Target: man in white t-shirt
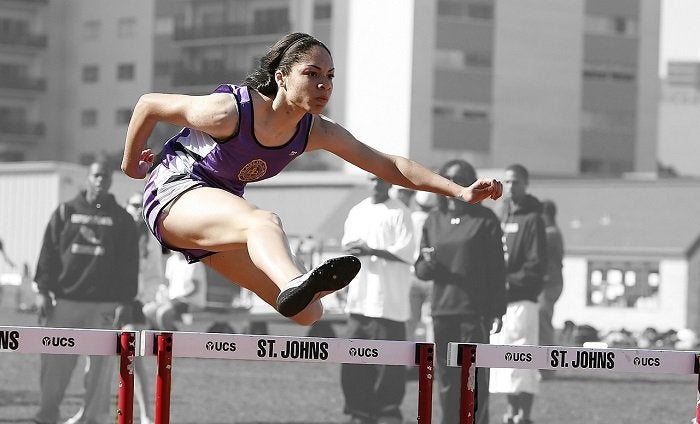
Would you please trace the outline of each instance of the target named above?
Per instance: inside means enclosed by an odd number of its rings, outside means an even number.
[[[349,314],[347,328],[349,338],[381,340],[406,340],[406,323],[410,315],[409,290],[415,243],[410,211],[402,202],[389,196],[390,183],[370,175],[372,195],[354,206],[350,211],[346,219],[342,244],[347,252],[359,258],[362,264],[360,271],[348,288],[346,310]],[[352,423],[402,423],[401,407],[405,392],[406,371],[404,366],[342,364],[341,369],[341,384],[345,400],[344,412],[352,416]]]
[[[201,262],[189,263],[181,253],[173,251],[166,261],[165,270],[165,276],[168,282],[167,295],[163,294],[157,296],[155,301],[147,303],[144,307],[144,313],[150,326],[162,330],[173,331],[177,330],[175,322],[181,319],[182,315],[187,312],[193,307],[203,306],[206,280],[206,272],[204,266]]]

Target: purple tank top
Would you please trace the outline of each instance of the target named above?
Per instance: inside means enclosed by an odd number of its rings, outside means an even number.
[[[266,147],[258,142],[254,133],[254,117],[253,106],[248,87],[224,84],[216,88],[215,92],[233,94],[238,105],[239,117],[239,126],[235,134],[226,140],[216,140],[205,133],[185,127],[175,136],[166,142],[163,151],[163,160],[161,165],[167,167],[172,174],[188,175],[203,182],[205,185],[220,188],[242,197],[246,183],[267,179],[277,174],[305,150],[313,120],[313,115],[307,113],[302,118],[293,137],[284,144],[277,147]]]

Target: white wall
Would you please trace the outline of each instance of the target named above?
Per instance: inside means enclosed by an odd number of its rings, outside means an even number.
[[[414,0],[386,0],[382,1],[358,1],[348,2],[347,18],[348,22],[347,47],[345,62],[347,68],[337,70],[345,80],[345,114],[343,124],[360,140],[382,151],[407,156],[409,150],[412,95],[413,36],[414,30]],[[349,167],[353,172],[358,170],[353,167]]]
[[[660,42],[659,38],[661,7],[659,0],[639,2],[641,10],[640,12],[637,74],[637,102],[635,168],[635,172],[655,172],[657,167],[655,154],[657,149],[657,132],[660,85],[657,70],[658,70]]]

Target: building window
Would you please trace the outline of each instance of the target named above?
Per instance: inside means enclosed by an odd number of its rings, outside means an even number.
[[[433,113],[435,117],[446,118],[453,118],[455,114],[454,108],[448,106],[440,105],[435,105],[433,108]]]
[[[274,34],[286,31],[289,26],[289,12],[287,8],[272,8],[270,9],[262,9],[254,11],[254,22],[253,27],[255,28],[255,32],[259,34]]]
[[[636,123],[636,115],[632,112],[627,112],[583,109],[581,112],[581,129],[586,130],[601,131],[622,134],[634,134]]]
[[[636,78],[636,73],[633,68],[619,65],[593,64],[587,63],[584,64],[583,77],[586,80],[594,80],[603,81],[605,80],[623,82],[634,82]]]
[[[492,64],[492,60],[491,53],[487,51],[480,52],[466,52],[464,58],[465,65],[468,67],[490,68]]]
[[[171,15],[166,17],[157,17],[155,21],[154,30],[154,35],[161,36],[173,36],[175,29],[175,20]]]
[[[638,34],[638,25],[636,20],[629,17],[601,15],[587,15],[585,19],[585,31],[587,34],[608,35],[612,35],[630,37],[636,37]]]
[[[588,265],[589,273],[587,292],[587,306],[639,309],[651,309],[659,306],[659,290],[661,282],[658,262],[650,262],[646,261],[632,262],[589,261]]]
[[[135,70],[134,64],[119,64],[117,70],[117,80],[122,81],[129,81],[134,80]]]
[[[26,20],[22,20],[7,18],[0,18],[0,35],[5,38],[12,39],[16,39],[20,37],[25,36],[29,34],[29,24]]]
[[[484,120],[488,120],[488,113],[482,110],[464,109],[461,114],[462,119],[467,121]]]
[[[332,16],[332,5],[329,3],[325,3],[317,2],[314,6],[314,19],[318,21],[319,20],[330,20]]]
[[[467,15],[471,18],[476,19],[489,20],[493,20],[493,4],[489,3],[480,3],[476,2],[474,3],[469,3],[467,6]]]
[[[25,109],[17,107],[5,106],[0,106],[0,124],[7,125],[11,122],[25,122],[27,113]]]
[[[13,151],[12,150],[8,151],[0,152],[0,162],[21,162],[25,160],[25,153],[20,151]]]
[[[122,39],[126,39],[133,38],[135,34],[136,28],[136,18],[132,17],[123,17],[118,19],[117,26],[117,37]]]
[[[99,38],[101,29],[101,25],[100,21],[96,20],[91,20],[83,23],[82,33],[83,39],[88,40],[95,40]]]
[[[171,62],[169,61],[160,61],[155,63],[154,68],[154,74],[160,77],[167,76],[171,75],[173,67]]]
[[[435,59],[436,67],[443,69],[448,69],[457,70],[464,69],[465,63],[465,54],[462,50],[456,49],[437,49],[435,52]]]
[[[97,125],[98,115],[96,109],[86,109],[81,112],[81,127],[94,127]]]
[[[119,108],[121,109],[117,109],[115,117],[116,117],[115,123],[119,126],[128,125],[130,121],[132,113],[133,112],[131,108]]]
[[[433,109],[433,115],[437,118],[448,119],[456,121],[464,121],[468,122],[483,121],[488,121],[490,118],[490,109],[488,105],[473,103],[468,104],[436,104]]]
[[[437,5],[438,11],[438,15],[443,17],[466,18],[481,20],[493,20],[494,8],[493,1],[472,1],[466,2],[458,0],[439,0]]]
[[[85,65],[82,69],[82,81],[85,83],[94,83],[98,82],[99,78],[99,67],[96,65]]]

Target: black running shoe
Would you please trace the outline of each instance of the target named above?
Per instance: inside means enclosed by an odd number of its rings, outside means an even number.
[[[314,269],[292,280],[287,287],[277,296],[277,309],[283,316],[288,317],[296,315],[317,298],[319,292],[330,292],[339,290],[345,287],[352,281],[359,271],[361,266],[359,259],[353,256],[343,256],[329,259]]]

